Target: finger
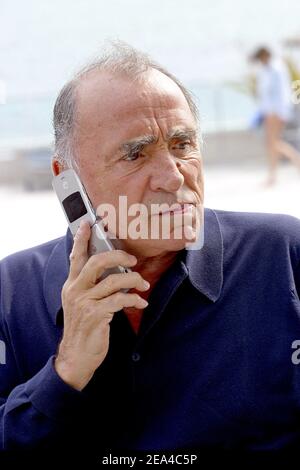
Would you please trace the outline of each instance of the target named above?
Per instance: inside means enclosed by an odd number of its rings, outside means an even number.
[[[100,300],[98,303],[101,310],[99,314],[100,316],[103,315],[103,312],[107,312],[114,313],[125,308],[129,307],[133,307],[139,309],[143,309],[148,306],[148,302],[137,294],[132,292],[132,294],[128,293],[116,292],[118,293],[113,294],[110,296]]]
[[[73,279],[77,278],[86,263],[88,259],[88,243],[90,236],[91,230],[88,221],[82,220],[73,240],[73,245],[72,250],[69,256],[70,262],[69,278]]]
[[[140,274],[136,272],[129,272],[131,273],[110,274],[102,281],[97,284],[90,290],[89,294],[90,298],[99,299],[106,297],[110,295],[123,289],[135,289],[145,291],[149,289],[150,285],[148,281],[144,280]]]
[[[97,284],[99,279],[105,271],[106,269],[116,267],[119,265],[125,267],[131,267],[135,265],[137,261],[136,257],[129,254],[122,250],[113,250],[96,254],[91,256],[86,263],[82,269],[78,277],[76,282],[79,283],[81,288],[87,289],[92,287]]]

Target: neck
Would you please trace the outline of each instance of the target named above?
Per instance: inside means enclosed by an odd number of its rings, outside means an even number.
[[[162,275],[171,265],[174,262],[178,252],[168,252],[166,253],[151,257],[141,257],[137,256],[138,261],[136,265],[132,268],[135,271],[140,273],[142,277],[150,283],[150,288],[146,291],[143,292],[132,289],[131,291],[139,294],[143,298],[147,300],[151,292],[155,285]],[[138,333],[139,328],[142,316],[143,310],[131,307],[123,309],[128,318],[129,321],[135,332]]]
[[[155,284],[166,270],[172,265],[176,258],[178,252],[169,252],[151,257],[147,257],[143,258],[138,256],[138,262],[133,268],[133,270],[139,272],[143,278],[149,282],[151,286],[151,290]]]

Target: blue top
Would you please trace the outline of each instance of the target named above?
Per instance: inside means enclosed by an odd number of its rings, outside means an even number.
[[[269,64],[263,65],[260,68],[257,78],[257,88],[260,110],[263,116],[266,116],[271,114],[275,114],[284,121],[291,120],[293,107],[292,102],[292,88],[288,70],[284,63],[277,60],[272,60]]]
[[[61,289],[68,273],[70,252],[73,240],[69,229],[65,236],[6,257],[1,262],[1,296],[0,337],[2,346],[0,369],[0,449],[21,449],[69,446],[81,453],[98,453],[104,446],[137,450],[157,450],[196,447],[200,449],[282,449],[292,446],[300,446],[300,365],[291,356],[296,353],[291,344],[300,338],[300,220],[286,215],[244,213],[205,209],[205,242],[203,250],[179,251],[177,260],[162,277],[149,297],[149,305],[144,312],[140,329],[137,336],[123,311],[117,312],[112,319],[109,352],[87,386],[80,392],[67,385],[54,371],[53,362],[63,329],[63,314],[61,306]]]

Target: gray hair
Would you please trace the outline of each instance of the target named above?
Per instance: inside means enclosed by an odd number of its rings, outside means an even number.
[[[109,47],[104,48],[102,54],[79,70],[72,79],[65,84],[61,90],[57,98],[54,106],[53,115],[55,158],[62,164],[63,168],[73,168],[79,170],[77,162],[73,136],[74,126],[74,120],[76,108],[76,93],[77,87],[81,80],[94,70],[105,71],[117,75],[124,75],[134,80],[140,79],[142,75],[150,69],[156,69],[174,81],[183,93],[198,126],[199,120],[198,109],[192,94],[176,77],[163,67],[154,61],[148,55],[121,41],[110,41]]]

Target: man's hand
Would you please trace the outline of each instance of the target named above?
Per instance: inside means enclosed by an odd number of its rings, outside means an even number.
[[[134,307],[143,310],[149,303],[136,293],[120,292],[121,289],[130,289],[134,288],[141,291],[146,291],[150,286],[148,282],[144,280],[140,274],[136,272],[116,274],[111,274],[99,282],[97,281],[106,269],[120,265],[126,267],[133,267],[137,261],[135,257],[121,250],[115,250],[101,253],[88,257],[88,242],[91,231],[88,223],[84,221],[75,236],[73,247],[70,257],[70,268],[69,275],[62,289],[62,303],[64,314],[64,334],[58,350],[58,354],[55,361],[55,368],[60,377],[67,383],[77,390],[82,390],[91,379],[95,371],[103,361],[107,354],[109,345],[109,339],[110,323],[115,313],[125,307]]]

